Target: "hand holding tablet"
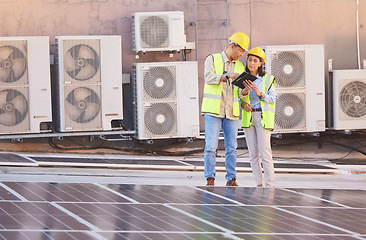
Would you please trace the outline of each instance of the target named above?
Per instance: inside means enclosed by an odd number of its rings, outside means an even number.
[[[252,82],[256,80],[257,78],[256,76],[252,75],[251,74],[244,71],[241,75],[239,75],[236,79],[232,81],[232,84],[240,88],[244,89],[245,87],[244,83],[242,82],[246,81],[250,81]]]

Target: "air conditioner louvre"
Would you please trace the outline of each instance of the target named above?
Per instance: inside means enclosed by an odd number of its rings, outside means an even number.
[[[197,62],[189,62],[135,63],[133,67],[134,114],[136,135],[136,139],[154,139],[173,138],[196,137],[199,135],[199,118],[198,95],[198,81]]]
[[[44,123],[48,124],[52,122],[51,90],[49,52],[49,38],[44,36],[37,37],[34,36],[30,37],[0,37],[0,130],[0,134],[31,133],[37,133],[47,131],[51,129],[40,127]]]
[[[158,51],[178,51],[185,48],[186,42],[186,37],[184,33],[184,14],[180,11],[169,11],[165,12],[140,12],[132,14],[131,20],[132,38],[132,42],[133,50],[137,52]]]
[[[112,121],[118,121],[123,119],[122,107],[122,69],[121,36],[107,36],[62,36],[56,37],[57,49],[58,71],[57,102],[57,118],[56,129],[60,131],[91,131],[110,130],[117,127]]]
[[[324,45],[278,45],[276,46],[263,46],[266,55],[265,72],[272,74],[275,78],[275,86],[277,94],[274,132],[284,133],[299,132],[316,132],[325,131],[325,100],[324,87],[325,83],[324,74]]]

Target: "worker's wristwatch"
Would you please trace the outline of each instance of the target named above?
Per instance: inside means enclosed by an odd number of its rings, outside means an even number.
[[[229,80],[228,73],[226,72],[224,72],[224,76],[225,76],[227,80]]]

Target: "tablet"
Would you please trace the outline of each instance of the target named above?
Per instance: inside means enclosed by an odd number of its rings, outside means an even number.
[[[232,81],[232,84],[239,87],[240,88],[244,89],[245,87],[246,86],[242,83],[245,81],[252,81],[252,82],[256,80],[257,78],[257,77],[251,74],[244,71],[241,75],[239,75],[236,79]]]

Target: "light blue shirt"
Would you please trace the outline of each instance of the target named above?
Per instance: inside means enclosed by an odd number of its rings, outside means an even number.
[[[259,95],[258,97],[252,89],[251,88],[249,94],[251,107],[252,109],[257,108],[261,108]],[[276,94],[273,85],[271,85],[267,94],[264,94],[265,97],[261,100],[263,100],[270,103],[274,103],[276,99]],[[252,83],[256,85],[257,85],[258,89],[260,92],[264,92],[263,89],[263,77],[256,75],[257,79]],[[266,80],[269,81],[269,79]]]

